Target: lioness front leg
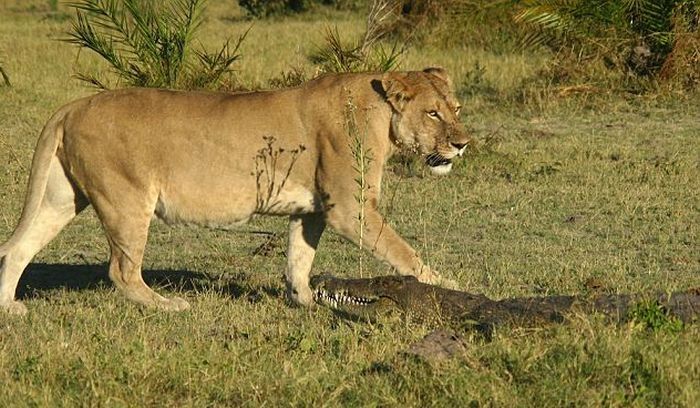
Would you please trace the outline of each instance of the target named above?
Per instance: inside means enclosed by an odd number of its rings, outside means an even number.
[[[312,292],[309,287],[309,276],[317,247],[321,236],[325,228],[325,222],[323,214],[319,213],[290,216],[287,256],[287,268],[285,274],[288,299],[299,305],[308,306],[313,304]]]
[[[370,250],[375,257],[387,263],[396,269],[400,275],[414,275],[420,282],[435,284],[439,284],[444,281],[439,275],[422,262],[416,251],[387,224],[375,206],[369,204],[364,210],[364,222],[362,238],[360,242],[360,225],[357,216],[358,212],[357,208],[351,209],[335,208],[329,211],[327,219],[329,225],[347,238],[359,245],[361,241],[363,248]]]

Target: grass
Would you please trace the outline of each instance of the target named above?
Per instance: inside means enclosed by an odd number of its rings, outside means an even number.
[[[107,245],[94,214],[87,211],[36,257],[20,283],[20,293],[31,313],[23,319],[0,315],[0,406],[184,406],[335,405],[654,406],[695,406],[700,398],[699,326],[651,330],[639,323],[611,327],[594,316],[577,316],[571,325],[534,331],[502,330],[489,342],[473,339],[466,357],[434,366],[403,356],[400,351],[429,331],[426,327],[388,319],[370,325],[341,321],[327,311],[291,308],[284,302],[282,274],[285,262],[286,219],[262,217],[232,232],[153,225],[145,259],[145,278],[162,293],[184,295],[193,306],[189,312],[170,314],[139,308],[120,297],[106,277]],[[463,289],[496,297],[582,292],[592,277],[612,292],[672,291],[700,286],[700,207],[697,192],[700,150],[698,104],[689,99],[622,98],[610,96],[539,101],[519,105],[483,99],[477,95],[464,101],[464,122],[474,130],[478,145],[447,177],[433,177],[420,165],[409,178],[388,170],[382,205],[389,222],[418,249],[431,266],[459,282]],[[0,55],[14,87],[0,89],[0,238],[10,234],[20,212],[34,144],[45,121],[59,105],[94,91],[69,78],[78,68],[99,69],[99,62],[54,39],[63,37],[71,21],[46,18],[50,1],[17,1],[0,5]],[[256,22],[240,52],[239,81],[250,86],[261,85],[293,66],[313,70],[305,58],[321,40],[325,24],[338,25],[340,32],[355,36],[363,28],[361,16],[332,14]],[[462,49],[410,49],[402,67],[410,70],[438,64],[449,69],[457,85],[479,61],[487,81],[505,95],[543,66],[546,57],[515,54],[496,55],[466,47]],[[324,236],[313,270],[356,277],[360,250],[329,232]],[[231,2],[212,1],[202,33],[204,45],[215,44],[248,28]],[[390,269],[365,256],[365,272],[376,275],[390,273]]]

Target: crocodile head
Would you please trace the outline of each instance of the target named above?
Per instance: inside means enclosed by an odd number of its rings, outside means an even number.
[[[328,275],[318,275],[311,278],[311,286],[315,301],[319,304],[328,307],[350,318],[371,320],[378,315],[382,315],[396,311],[405,312],[408,306],[414,304],[422,295],[419,287],[423,285],[414,276],[382,276],[373,278],[357,279],[347,279],[339,278]]]

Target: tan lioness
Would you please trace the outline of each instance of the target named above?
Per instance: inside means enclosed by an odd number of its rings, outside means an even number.
[[[165,222],[220,226],[243,222],[256,214],[290,215],[286,279],[288,297],[297,304],[310,305],[313,301],[308,278],[320,236],[327,224],[352,241],[362,245],[402,274],[414,275],[424,282],[440,282],[439,276],[424,265],[416,253],[383,219],[377,210],[382,174],[387,160],[397,147],[406,147],[424,156],[427,164],[438,173],[449,172],[452,158],[462,153],[469,139],[458,118],[460,107],[444,69],[430,68],[423,71],[380,74],[361,73],[323,76],[296,88],[273,91],[235,94],[142,89],[113,90],[78,100],[60,108],[43,129],[34,155],[26,200],[18,226],[8,241],[0,247],[0,308],[22,315],[27,308],[13,299],[20,275],[33,257],[74,217],[88,205],[93,206],[105,230],[111,251],[109,277],[126,296],[137,303],[169,310],[184,310],[189,304],[183,299],[162,297],[145,284],[140,270],[150,222],[154,214]],[[360,140],[360,146],[373,157],[366,172],[363,234],[359,234],[359,204],[356,166],[358,152],[352,153],[353,140]]]

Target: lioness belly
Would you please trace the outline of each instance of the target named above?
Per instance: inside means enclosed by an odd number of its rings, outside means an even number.
[[[252,193],[244,189],[238,190],[232,189],[230,193],[216,196],[205,194],[189,195],[182,191],[161,193],[156,204],[155,215],[168,224],[190,224],[216,228],[220,228],[245,223],[254,215],[258,214],[277,215],[286,215],[308,213],[321,211],[320,198],[315,194],[302,186],[289,186],[278,192],[274,191],[270,192],[257,189]]]
[[[322,209],[320,197],[316,194],[300,185],[287,186],[279,192],[272,192],[268,198],[265,192],[257,197],[258,204],[255,212],[259,214],[280,215],[284,215],[299,214],[315,212],[320,212]]]
[[[205,196],[195,196],[184,199],[177,194],[171,195],[163,192],[158,198],[155,209],[155,215],[168,224],[175,225],[175,224],[198,225],[214,228],[246,223],[254,213],[254,197],[245,197],[244,193],[234,201],[229,201],[223,206],[217,206]],[[216,199],[212,201],[220,201]]]

